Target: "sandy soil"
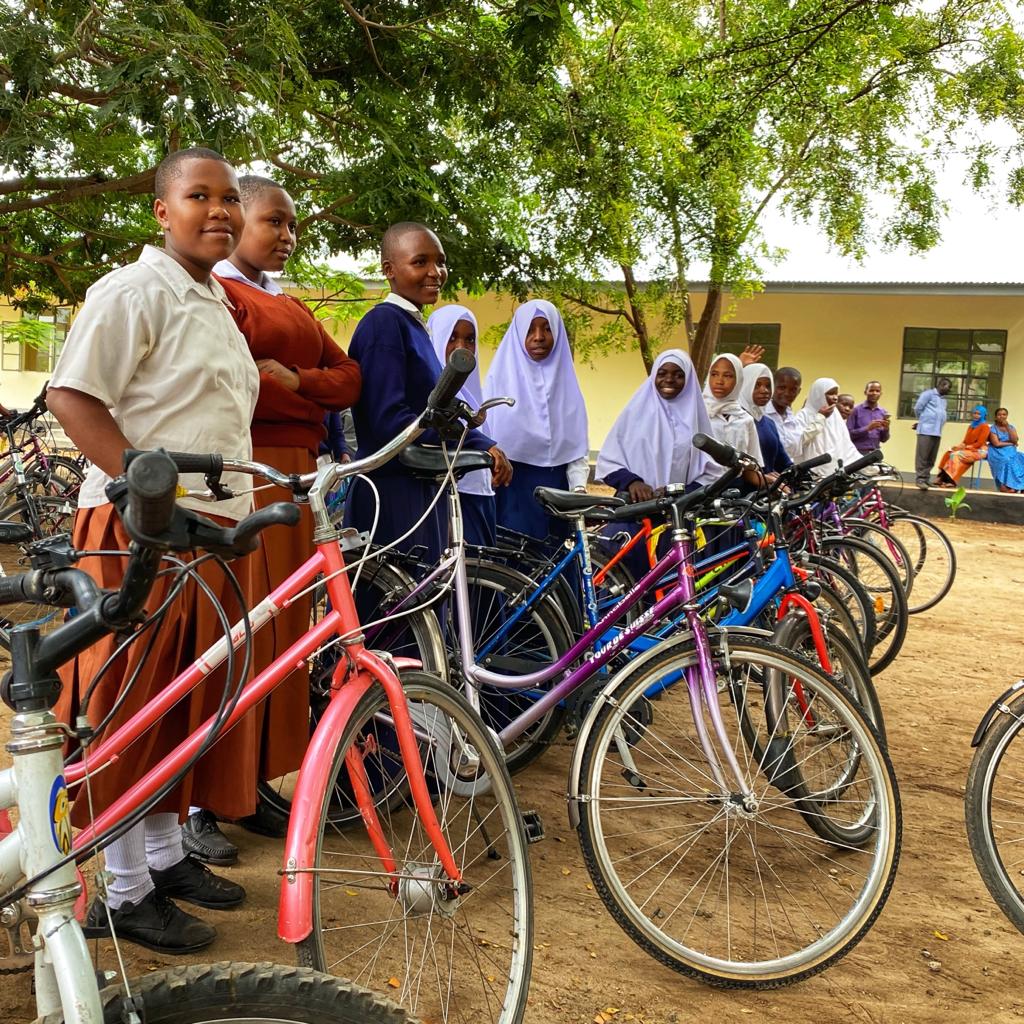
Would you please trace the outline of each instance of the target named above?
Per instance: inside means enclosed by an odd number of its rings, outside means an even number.
[[[678,975],[649,959],[616,927],[593,892],[563,805],[569,747],[559,746],[518,780],[523,804],[541,810],[549,838],[533,848],[537,914],[530,1021],[590,1022],[606,1008],[618,1008],[608,1020],[671,1024],[685,1020],[747,1021],[768,1018],[794,1024],[816,1024],[836,1020],[881,1024],[914,1024],[937,1021],[1012,1021],[1024,1018],[1024,998],[1018,965],[1024,961],[1024,939],[1000,915],[977,876],[964,836],[962,801],[972,733],[988,703],[1023,672],[1016,610],[1024,579],[1024,536],[1019,528],[960,522],[951,525],[961,571],[950,595],[937,609],[914,618],[902,656],[877,681],[887,716],[891,752],[901,784],[905,824],[903,856],[894,891],[875,928],[849,956],[826,973],[794,987],[774,992],[718,992]],[[249,888],[250,900],[234,914],[209,914],[221,933],[217,943],[199,959],[275,960],[293,963],[292,951],[274,937],[280,843],[232,829],[231,834],[242,850],[240,865],[229,873]],[[33,1019],[28,975],[0,978],[0,1018],[18,1024]],[[126,944],[129,974],[141,974],[170,962]],[[960,642],[964,621],[971,623],[972,644]]]

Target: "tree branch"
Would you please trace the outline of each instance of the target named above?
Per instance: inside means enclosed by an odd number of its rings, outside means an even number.
[[[128,177],[82,184],[33,199],[26,199],[0,204],[0,215],[44,207],[65,205],[79,199],[111,192],[119,192],[130,195],[152,192],[155,179],[155,168]]]

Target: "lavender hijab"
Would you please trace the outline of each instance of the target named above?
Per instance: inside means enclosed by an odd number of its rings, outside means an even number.
[[[563,466],[589,454],[587,411],[577,378],[563,321],[556,308],[545,300],[530,300],[517,309],[494,357],[484,384],[484,399],[506,396],[516,399],[516,407],[499,406],[488,413],[487,431],[510,459],[541,467]],[[525,341],[534,317],[546,318],[554,336],[554,346],[544,361],[534,361],[526,352]]]
[[[753,399],[753,391],[758,381],[763,378],[769,379],[769,392],[774,393],[774,375],[767,365],[758,363],[743,367],[742,374],[742,383],[740,391],[740,402],[744,409],[757,421],[761,419],[767,407],[757,406]]]
[[[430,316],[426,325],[435,353],[442,367],[446,364],[445,350],[458,321],[466,321],[472,325],[475,337],[479,339],[479,330],[475,315],[467,308],[460,305],[448,305],[436,309]],[[461,493],[486,496],[493,495],[489,471],[481,470],[466,474],[458,483],[458,489]],[[478,364],[472,372],[458,394],[474,411],[482,404],[482,391]]]
[[[713,464],[705,454],[692,447],[692,437],[698,433],[711,434],[711,427],[693,364],[688,355],[680,349],[672,349],[657,356],[649,376],[634,394],[614,423],[600,451],[596,466],[596,478],[603,479],[617,470],[626,469],[655,489],[670,483],[695,483]],[[665,362],[680,366],[686,376],[682,392],[670,401],[662,397],[654,386],[658,370]]]

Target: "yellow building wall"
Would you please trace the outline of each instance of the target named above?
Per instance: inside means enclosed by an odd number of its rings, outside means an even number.
[[[814,377],[831,376],[860,401],[866,380],[879,378],[883,388],[882,404],[894,412],[898,398],[904,327],[908,326],[1006,330],[1008,334],[1002,396],[1013,420],[1024,430],[1024,296],[927,294],[774,291],[769,289],[736,303],[729,313],[733,322],[781,323],[779,364],[796,366],[803,374],[805,389],[796,402],[799,408]],[[589,412],[591,448],[597,452],[615,418],[646,375],[638,350],[596,356],[591,362],[578,361],[577,370]],[[483,338],[510,319],[516,303],[509,297],[488,294],[460,299],[476,313]],[[0,381],[0,402],[18,408],[29,404],[44,383],[46,374],[4,372]],[[885,447],[887,458],[903,471],[913,469],[915,437],[910,420],[893,420],[891,441]],[[950,422],[942,438],[947,446],[960,441],[966,426]],[[331,329],[341,344],[348,345],[356,320]],[[479,351],[482,373],[486,374],[495,349],[485,342]],[[704,303],[703,293],[695,292],[692,298],[697,316]],[[0,320],[16,318],[14,311],[0,303]],[[684,347],[679,333],[661,348]]]

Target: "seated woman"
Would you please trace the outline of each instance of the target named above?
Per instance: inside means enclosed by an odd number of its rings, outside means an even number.
[[[657,356],[648,379],[637,390],[617,418],[600,451],[596,466],[596,477],[617,491],[628,492],[631,501],[646,501],[668,483],[703,484],[718,476],[716,465],[691,443],[696,433],[711,434],[711,424],[701,396],[695,370],[689,356],[681,350],[674,349]],[[637,579],[650,567],[645,551],[639,543],[625,558],[627,566]],[[614,523],[605,531],[610,536],[627,531],[632,535],[640,530],[639,523]]]
[[[988,463],[998,490],[1004,493],[1024,493],[1024,453],[1017,451],[1018,435],[1014,426],[1008,422],[1008,410],[1002,407],[995,411],[994,422],[991,427],[988,442]]]
[[[517,401],[515,407],[499,406],[488,412],[488,431],[511,461],[513,473],[510,485],[496,493],[497,524],[544,541],[551,536],[557,542],[569,535],[568,523],[548,517],[532,494],[537,486],[585,491],[589,470],[589,443],[587,411],[577,378],[562,316],[550,302],[532,299],[516,309],[510,325],[497,349],[484,384],[484,398],[511,397]]]
[[[973,409],[972,418],[965,434],[963,442],[947,451],[940,462],[935,483],[940,487],[951,488],[958,486],[961,477],[975,463],[987,458],[988,451],[987,444],[991,430],[991,425],[987,420],[987,411],[984,406],[978,405]]]
[[[458,483],[465,538],[468,543],[480,546],[496,546],[496,513],[492,474],[485,469],[466,474]],[[445,305],[431,313],[426,326],[440,364],[444,366],[452,352],[461,347],[476,357],[478,329],[476,318],[470,310],[460,305]],[[479,370],[476,366],[460,392],[460,397],[474,410],[479,408],[483,401]],[[482,427],[483,417],[473,425]]]
[[[740,402],[754,420],[762,455],[762,466],[770,482],[781,472],[792,465],[792,461],[786,452],[774,422],[763,414],[774,392],[774,379],[770,368],[766,364],[755,363],[743,367]]]
[[[862,455],[853,444],[845,423],[837,409],[839,390],[838,382],[830,378],[819,378],[813,382],[803,408],[797,416],[800,445],[798,460],[802,462],[822,454],[829,453],[833,461],[812,471],[813,475],[820,477],[828,476],[836,471],[838,462],[848,465],[860,459]]]

